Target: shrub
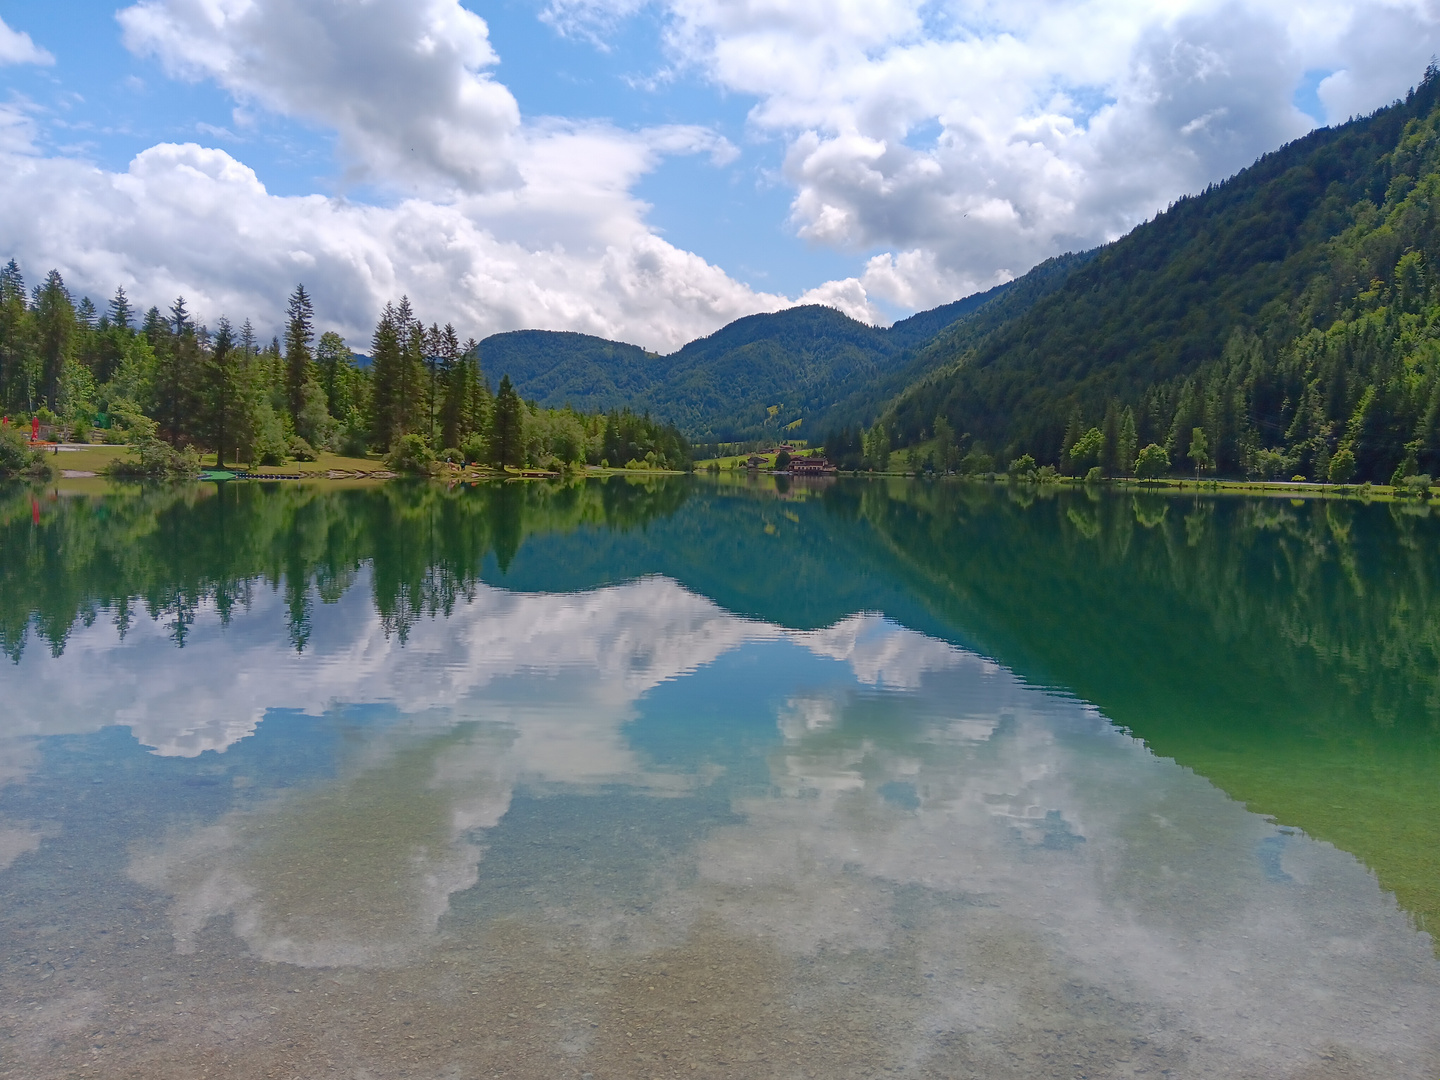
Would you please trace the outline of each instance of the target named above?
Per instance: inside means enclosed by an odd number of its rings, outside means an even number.
[[[309,442],[298,436],[293,436],[289,441],[287,450],[290,457],[300,462],[314,462],[319,456]]]
[[[1091,467],[1086,473],[1085,480],[1086,484],[1097,484],[1101,482],[1102,478],[1102,470],[1100,466],[1096,465]]]
[[[780,471],[788,469],[791,463],[792,458],[790,453],[782,450],[777,454],[774,466],[775,470]]]
[[[484,438],[479,433],[472,435],[463,442],[460,448],[464,464],[484,463],[487,459],[487,452]]]
[[[463,452],[457,448],[451,447],[442,450],[438,455],[438,460],[449,464],[458,465],[463,465],[465,462],[465,456]]]
[[[1034,458],[1027,453],[1013,460],[1009,466],[1008,473],[1014,480],[1034,480],[1036,468]]]
[[[102,470],[105,474],[113,477],[127,479],[183,479],[197,477],[200,472],[200,461],[198,453],[192,448],[177,450],[163,441],[153,437],[133,443],[128,458],[114,460]]]
[[[424,475],[431,475],[435,468],[435,456],[421,436],[412,433],[402,436],[393,446],[385,461],[386,466],[395,472]]]
[[[973,449],[960,461],[959,470],[963,475],[972,475],[994,472],[994,462],[991,455]]]
[[[36,479],[49,479],[54,472],[44,454],[30,447],[24,435],[14,427],[6,426],[0,429],[0,479],[4,479],[24,476]]]

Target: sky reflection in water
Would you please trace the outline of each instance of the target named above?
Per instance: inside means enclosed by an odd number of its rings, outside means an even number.
[[[1030,686],[995,662],[869,613],[809,631],[738,617],[664,576],[572,593],[521,593],[481,584],[449,614],[418,618],[403,643],[382,625],[365,571],[338,602],[317,607],[305,652],[290,647],[281,594],[262,590],[228,626],[202,607],[181,650],[160,622],[76,627],[59,656],[32,648],[0,675],[7,720],[0,751],[0,921],[12,958],[3,970],[10,1062],[0,1076],[70,1076],[80,1062],[107,1063],[112,1075],[189,1075],[227,1062],[243,1076],[295,1061],[300,1075],[870,1075],[882,1068],[918,1075],[1431,1076],[1440,1068],[1440,974],[1429,941],[1354,856],[1249,812],[1200,776],[1151,752],[1085,703]]]

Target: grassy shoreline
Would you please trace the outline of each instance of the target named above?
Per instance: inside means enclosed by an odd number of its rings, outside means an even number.
[[[1088,485],[1082,478],[1057,477],[1043,483],[1014,481],[1002,474],[967,476],[930,474],[908,470],[846,472],[838,474],[849,478],[914,479],[930,482],[985,483],[1032,490],[1075,488],[1126,490],[1138,493],[1235,495],[1300,499],[1329,499],[1397,502],[1413,505],[1428,505],[1432,497],[1385,485],[1338,485],[1293,481],[1251,481],[1171,477],[1140,481],[1132,478],[1109,478]],[[315,461],[243,469],[251,477],[313,482],[378,483],[401,476],[387,468],[379,456],[360,458],[321,452]],[[105,466],[125,455],[130,447],[119,445],[93,445],[80,448],[65,448],[47,458],[58,474],[49,484],[65,489],[82,486],[86,489],[130,481],[111,480],[104,475]],[[684,475],[673,470],[638,470],[587,466],[583,471],[567,473],[535,469],[508,469],[503,471],[476,465],[461,467],[442,464],[432,479],[448,483],[502,480],[545,480],[584,476],[629,476]],[[755,470],[744,467],[745,458],[736,457],[695,462],[694,473],[783,476],[773,471],[773,460]],[[202,467],[215,469],[213,455],[204,455]],[[241,466],[227,465],[226,470],[237,471]]]

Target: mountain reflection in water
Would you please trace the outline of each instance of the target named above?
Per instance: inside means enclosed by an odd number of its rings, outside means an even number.
[[[0,515],[0,628],[14,664],[0,673],[0,889],[2,1077],[202,1075],[623,1076],[1080,1076],[1434,1076],[1440,1065],[1440,972],[1422,921],[1434,911],[1435,681],[1430,522],[1375,507],[1064,497],[1018,500],[985,488],[857,483],[785,492],[675,482],[498,488],[262,489],[63,500]]]

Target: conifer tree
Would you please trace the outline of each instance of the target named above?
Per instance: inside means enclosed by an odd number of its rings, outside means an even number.
[[[157,400],[157,419],[163,437],[177,446],[186,434],[197,403],[196,395],[200,350],[195,329],[183,297],[178,297],[171,307],[169,324],[160,323],[152,339],[156,360],[155,389]]]
[[[502,378],[495,400],[493,421],[491,427],[491,461],[497,468],[516,467],[522,464],[523,428],[523,415],[524,407],[507,374]]]
[[[32,396],[32,380],[27,377],[33,366],[33,356],[31,326],[28,317],[24,278],[16,261],[12,259],[0,272],[0,403],[27,400]]]
[[[311,373],[314,314],[312,303],[302,284],[298,284],[288,301],[287,310],[288,317],[285,342],[287,410],[298,429],[299,419],[305,407],[305,387]]]
[[[393,303],[387,302],[378,322],[371,342],[372,414],[372,431],[373,445],[387,451],[398,436],[398,389],[401,354],[397,311]]]
[[[68,292],[58,271],[53,270],[47,275],[44,285],[37,287],[34,304],[40,363],[40,395],[47,406],[54,410],[57,404],[60,380],[65,364],[71,357],[76,330],[75,311]]]
[[[403,330],[401,336],[400,363],[397,382],[397,436],[416,432],[429,423],[425,415],[425,330],[422,324],[414,318],[408,297],[402,296],[401,303],[397,309],[397,318]]]
[[[128,297],[123,287],[117,287],[116,293],[109,303],[108,312],[110,324],[113,328],[126,331],[130,331],[133,312],[129,303]]]
[[[1134,413],[1130,406],[1126,406],[1121,415],[1117,443],[1117,451],[1119,471],[1123,475],[1130,475],[1134,468],[1138,449],[1138,436]]]

